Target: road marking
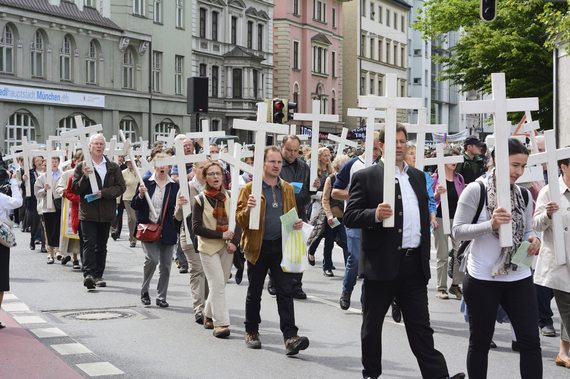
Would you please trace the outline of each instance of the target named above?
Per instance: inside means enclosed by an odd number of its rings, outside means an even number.
[[[6,294],[5,292],[3,299],[6,300],[17,300],[18,298],[13,294],[8,294],[10,293]]]
[[[76,366],[89,375],[93,377],[97,376],[114,375],[120,375],[125,373],[123,372],[111,364],[107,362],[94,362],[96,363],[77,364]]]
[[[46,323],[46,321],[40,317],[38,316],[14,316],[14,320],[18,322],[20,324],[31,324]]]
[[[29,331],[33,333],[39,338],[65,337],[69,335],[62,331],[58,328],[40,328],[38,329],[29,329]]]
[[[2,309],[6,312],[30,312],[30,309],[24,303],[20,302],[11,302],[3,304],[2,305]]]
[[[79,343],[71,343],[69,344],[61,344],[51,345],[51,347],[55,350],[61,355],[84,354],[88,354],[93,352],[87,348],[83,345]]]

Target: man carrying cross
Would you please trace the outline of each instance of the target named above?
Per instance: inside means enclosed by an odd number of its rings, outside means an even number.
[[[183,142],[184,155],[194,154],[195,150],[194,142],[189,138],[185,138]],[[178,181],[179,176],[179,169],[178,165],[173,165],[171,173],[171,178]],[[192,163],[186,163],[186,173],[188,176],[188,181],[192,180],[194,176],[192,169]]]
[[[100,134],[95,134],[90,137],[88,146],[92,161],[93,168],[85,166],[85,162],[81,162],[76,166],[72,182],[72,189],[73,193],[80,196],[79,213],[80,226],[79,231],[80,237],[83,241],[84,281],[84,286],[90,289],[97,287],[106,287],[106,282],[102,279],[106,263],[107,245],[111,223],[115,219],[116,209],[116,198],[121,196],[127,190],[121,171],[116,163],[106,158],[103,154],[106,144],[105,137]],[[93,193],[89,180],[93,174],[96,178],[99,189],[98,193]],[[93,198],[91,203],[86,196],[91,194]]]
[[[486,169],[486,162],[478,156],[482,153],[482,148],[486,145],[475,136],[468,136],[464,143],[464,150],[463,154],[464,158],[464,162],[457,165],[455,171],[459,173],[463,176],[466,185],[474,181],[485,173]]]

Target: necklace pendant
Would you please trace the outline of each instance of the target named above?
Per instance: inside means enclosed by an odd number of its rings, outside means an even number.
[[[272,205],[273,208],[278,208],[279,206],[277,202],[273,202]]]

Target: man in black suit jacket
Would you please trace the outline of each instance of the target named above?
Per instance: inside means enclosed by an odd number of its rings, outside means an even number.
[[[412,351],[416,357],[423,377],[431,379],[450,378],[444,356],[434,348],[433,332],[429,320],[427,286],[430,275],[430,224],[425,176],[423,172],[407,165],[404,161],[406,150],[407,134],[404,126],[398,123],[396,141],[396,199],[394,213],[389,205],[383,202],[384,162],[354,173],[344,218],[347,227],[362,229],[359,269],[359,276],[365,280],[363,291],[363,321],[361,333],[363,373],[364,378],[376,378],[382,374],[382,343],[381,339],[383,319],[395,295],[404,316],[406,330]],[[395,228],[383,228],[382,221],[394,214],[395,218]],[[384,152],[384,129],[380,133],[380,149]],[[463,378],[465,374],[457,374],[452,378]]]

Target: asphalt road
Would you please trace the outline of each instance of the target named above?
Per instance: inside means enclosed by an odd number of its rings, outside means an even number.
[[[231,336],[223,341],[212,336],[212,332],[195,323],[192,311],[188,274],[179,274],[174,262],[168,294],[169,307],[165,309],[155,306],[157,272],[151,287],[152,305],[145,307],[140,303],[143,257],[141,246],[130,248],[124,232],[122,238],[116,241],[109,239],[106,275],[107,287],[88,292],[83,286],[81,273],[58,263],[46,265],[46,254],[28,250],[28,235],[15,228],[19,245],[11,251],[11,294],[29,307],[29,314],[6,310],[6,305],[15,304],[9,295],[2,307],[11,316],[39,316],[46,323],[22,325],[27,329],[54,327],[64,332],[66,337],[37,338],[41,343],[78,373],[87,378],[92,377],[77,365],[98,361],[108,362],[123,374],[96,376],[103,378],[355,378],[361,378],[360,347],[360,281],[352,297],[352,308],[343,312],[338,305],[344,269],[341,250],[335,247],[333,257],[336,268],[334,278],[324,277],[319,266],[322,262],[322,246],[317,253],[317,265],[304,274],[304,289],[309,296],[308,300],[295,300],[295,311],[299,334],[310,337],[310,347],[295,357],[286,357],[284,344],[280,331],[275,299],[264,290],[260,334],[263,347],[260,351],[247,349],[244,342],[244,314],[247,279],[237,286],[233,278],[228,281],[227,294],[231,320]],[[466,356],[468,344],[468,327],[459,311],[459,300],[440,300],[435,297],[435,286],[433,278],[429,286],[430,312],[436,347],[445,355],[451,375],[466,370]],[[388,314],[384,322],[383,361],[385,378],[421,378],[418,366],[408,344],[403,323],[395,324]],[[494,338],[498,346],[489,353],[489,378],[519,378],[519,354],[511,350],[511,333],[509,324],[497,326]],[[543,352],[544,378],[570,377],[568,369],[555,366],[554,361],[558,351],[559,338],[541,337]],[[80,343],[91,353],[63,355],[52,346],[63,343]],[[554,300],[555,328],[559,333],[560,325]],[[432,277],[435,272],[435,255],[432,249]],[[37,378],[45,377],[42,372],[37,372]]]

